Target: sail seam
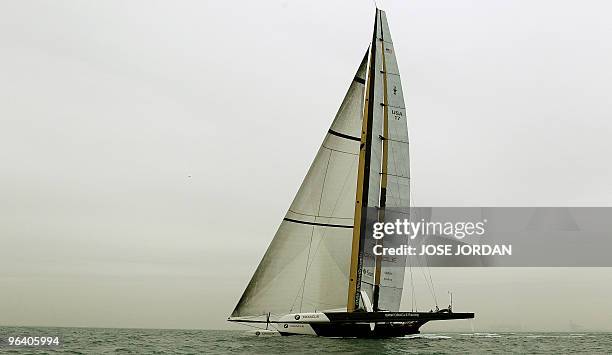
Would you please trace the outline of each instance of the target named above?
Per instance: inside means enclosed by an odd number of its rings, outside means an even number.
[[[355,156],[360,155],[357,153],[349,152],[332,148],[329,147],[325,145],[322,145],[323,148],[333,151],[350,155],[354,155]]]
[[[389,286],[381,284],[380,287],[391,288],[396,289],[403,290],[403,287],[399,288],[401,287]]]
[[[400,143],[409,144],[409,142],[407,141],[402,141],[389,138],[385,138],[384,136],[380,135],[379,134],[379,138],[382,140],[386,140],[395,142]]]
[[[314,217],[337,219],[348,219],[352,220],[354,218],[350,217],[335,217],[331,216],[315,215],[298,212],[289,209],[289,212],[305,216]]]
[[[410,180],[410,177],[408,176],[398,175],[392,174],[381,172],[378,174],[384,175],[397,177],[401,178],[405,178],[409,180]]]

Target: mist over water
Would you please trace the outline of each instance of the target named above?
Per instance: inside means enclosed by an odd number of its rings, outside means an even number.
[[[255,270],[307,171],[371,37],[374,4],[347,0],[321,3],[276,1],[96,2],[59,1],[51,2],[5,1],[0,3],[0,102],[0,197],[0,325],[48,325],[69,327],[234,328],[226,320]],[[611,150],[612,102],[605,93],[612,92],[612,72],[607,70],[612,53],[611,3],[564,1],[513,2],[432,0],[388,1],[383,4],[388,14],[403,81],[410,138],[412,200],[416,206],[609,206],[612,199],[612,165],[606,163]],[[415,271],[414,292],[405,291],[402,309],[427,310],[448,305],[449,292],[454,293],[455,310],[476,312],[475,330],[612,331],[612,272],[603,268],[486,268],[459,269],[433,268],[431,292],[422,271]],[[350,351],[356,342],[305,339],[243,339],[236,332],[63,329],[68,348],[83,353],[172,351],[194,353],[237,346],[240,351],[318,350],[322,347]],[[475,344],[472,337],[442,334],[448,338],[400,339],[408,348],[443,349],[460,343]],[[427,324],[426,331],[466,331],[470,322]],[[583,351],[591,338],[554,338],[552,346],[567,341]],[[370,342],[373,350],[402,348],[394,340]],[[477,339],[497,348],[507,337]]]
[[[612,351],[612,333],[544,333],[534,332],[512,333],[426,333],[399,338],[383,339],[347,339],[304,336],[289,336],[257,337],[242,331],[196,330],[126,329],[82,328],[44,328],[2,327],[0,331],[3,341],[0,351],[40,354],[49,353],[93,354],[107,354],[126,353],[151,354],[163,352],[182,354],[217,354],[240,353],[268,354],[273,353],[316,353],[327,352],[350,353],[383,353],[387,354],[408,353],[414,354],[427,353],[595,353],[608,353]],[[60,336],[62,346],[55,347],[19,349],[5,346],[7,336],[33,335]]]

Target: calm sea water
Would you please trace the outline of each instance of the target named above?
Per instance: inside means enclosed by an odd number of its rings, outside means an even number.
[[[8,336],[31,335],[60,336],[62,346],[41,348],[0,346],[0,353],[39,354],[125,354],[158,354],[165,353],[188,354],[216,354],[241,353],[267,354],[274,353],[347,353],[354,354],[383,353],[394,354],[401,353],[424,354],[467,353],[550,353],[558,354],[575,353],[603,354],[612,353],[612,333],[446,333],[426,334],[390,339],[334,339],[303,336],[279,337],[256,337],[241,331],[188,330],[112,329],[90,328],[42,328],[0,327],[0,335],[5,343]]]

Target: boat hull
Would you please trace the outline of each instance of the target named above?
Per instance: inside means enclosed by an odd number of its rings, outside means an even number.
[[[275,320],[260,320],[245,318],[229,318],[228,321],[247,323],[265,323],[274,326],[281,335],[310,335],[330,337],[376,338],[401,337],[411,334],[418,334],[421,326],[430,321],[468,319],[474,318],[474,313],[454,313],[447,309],[434,312],[365,312],[361,311],[351,312],[325,312],[295,313],[287,314]]]
[[[331,337],[376,338],[399,337],[411,334],[418,334],[421,326],[430,321],[439,320],[466,319],[473,318],[474,313],[453,313],[447,312],[325,312],[289,314],[282,317],[276,326],[281,335],[311,335]]]
[[[279,333],[284,336],[295,335],[313,335],[325,337],[369,338],[378,338],[401,337],[411,334],[418,334],[421,324],[411,322],[398,324],[394,323],[384,324],[377,324],[373,327],[369,324],[333,323],[304,324],[299,328],[293,327],[279,328]],[[295,332],[298,328],[300,330]]]

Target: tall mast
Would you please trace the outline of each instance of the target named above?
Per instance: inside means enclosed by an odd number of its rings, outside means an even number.
[[[389,133],[388,110],[387,85],[387,69],[385,55],[384,31],[381,31],[381,36],[380,40],[381,46],[383,85],[383,125],[382,144],[381,174],[380,191],[378,218],[378,222],[384,222],[385,218],[386,199],[388,164],[388,151],[389,147],[388,140]],[[378,311],[380,287],[382,256],[377,254],[375,257],[375,274],[373,294],[373,307],[374,311]],[[381,239],[376,242],[381,245],[383,244],[383,239]]]
[[[347,307],[347,312],[352,312],[359,308],[363,246],[366,229],[366,219],[368,204],[368,198],[370,174],[371,149],[372,137],[372,123],[374,102],[375,85],[377,33],[379,10],[376,8],[373,36],[370,48],[370,55],[369,72],[366,83],[366,92],[362,125],[356,195],[354,222],[349,280]]]

